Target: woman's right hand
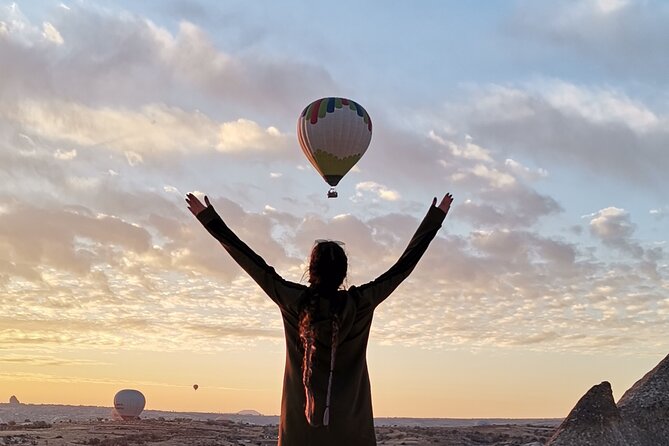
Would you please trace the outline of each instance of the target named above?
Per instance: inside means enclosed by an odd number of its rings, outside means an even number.
[[[448,214],[448,212],[453,201],[453,197],[451,193],[447,193],[443,198],[440,203],[438,207],[440,209],[446,214]],[[436,206],[437,201],[437,197],[433,198],[432,206]]]
[[[189,192],[186,196],[186,201],[188,205],[188,208],[195,217],[207,208],[207,207],[212,206],[206,194],[204,198],[206,206],[202,204],[202,203],[196,196]]]

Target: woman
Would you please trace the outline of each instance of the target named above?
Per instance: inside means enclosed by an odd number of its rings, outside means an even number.
[[[366,361],[366,350],[374,311],[412,271],[434,237],[450,208],[453,199],[450,193],[445,195],[438,207],[435,197],[426,215],[401,257],[389,270],[373,281],[363,285],[341,289],[347,270],[347,256],[335,241],[318,241],[312,250],[309,267],[309,286],[284,280],[228,228],[205,197],[206,208],[192,193],[186,199],[190,210],[236,261],[280,308],[283,320],[286,343],[286,357],[279,431],[279,446],[376,446],[369,378]]]

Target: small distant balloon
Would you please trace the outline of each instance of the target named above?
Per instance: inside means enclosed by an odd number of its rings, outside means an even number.
[[[194,384],[193,387],[194,390],[196,390],[200,387],[199,386],[198,384]]]
[[[334,188],[348,171],[355,165],[365,152],[370,144],[372,133],[372,124],[370,116],[362,106],[350,99],[335,97],[326,97],[313,102],[305,108],[298,119],[297,128],[298,141],[306,157],[318,172],[331,187],[328,193],[329,198],[337,198],[337,193]]]

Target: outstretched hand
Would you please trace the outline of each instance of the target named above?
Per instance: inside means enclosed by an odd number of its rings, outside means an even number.
[[[453,197],[451,193],[447,193],[443,198],[438,206],[438,208],[442,210],[447,215],[451,205],[453,201]],[[433,199],[432,206],[436,206],[437,200],[436,196]]]
[[[186,201],[188,205],[188,208],[194,216],[196,216],[203,211],[208,207],[212,205],[211,204],[206,194],[204,198],[206,206],[202,204],[202,203],[196,196],[189,192],[186,196]]]

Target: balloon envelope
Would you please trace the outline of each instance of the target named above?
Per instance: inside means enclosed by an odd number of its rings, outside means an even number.
[[[196,390],[200,387],[196,384],[194,384],[193,387],[194,390]]]
[[[146,401],[144,395],[137,390],[131,389],[125,389],[116,393],[114,400],[114,410],[123,420],[137,419],[145,407]]]
[[[345,98],[329,97],[314,101],[305,108],[298,119],[297,130],[298,140],[306,157],[330,186],[336,186],[344,175],[355,165],[365,152],[370,144],[372,133],[372,124],[371,119],[363,107],[351,100]]]

